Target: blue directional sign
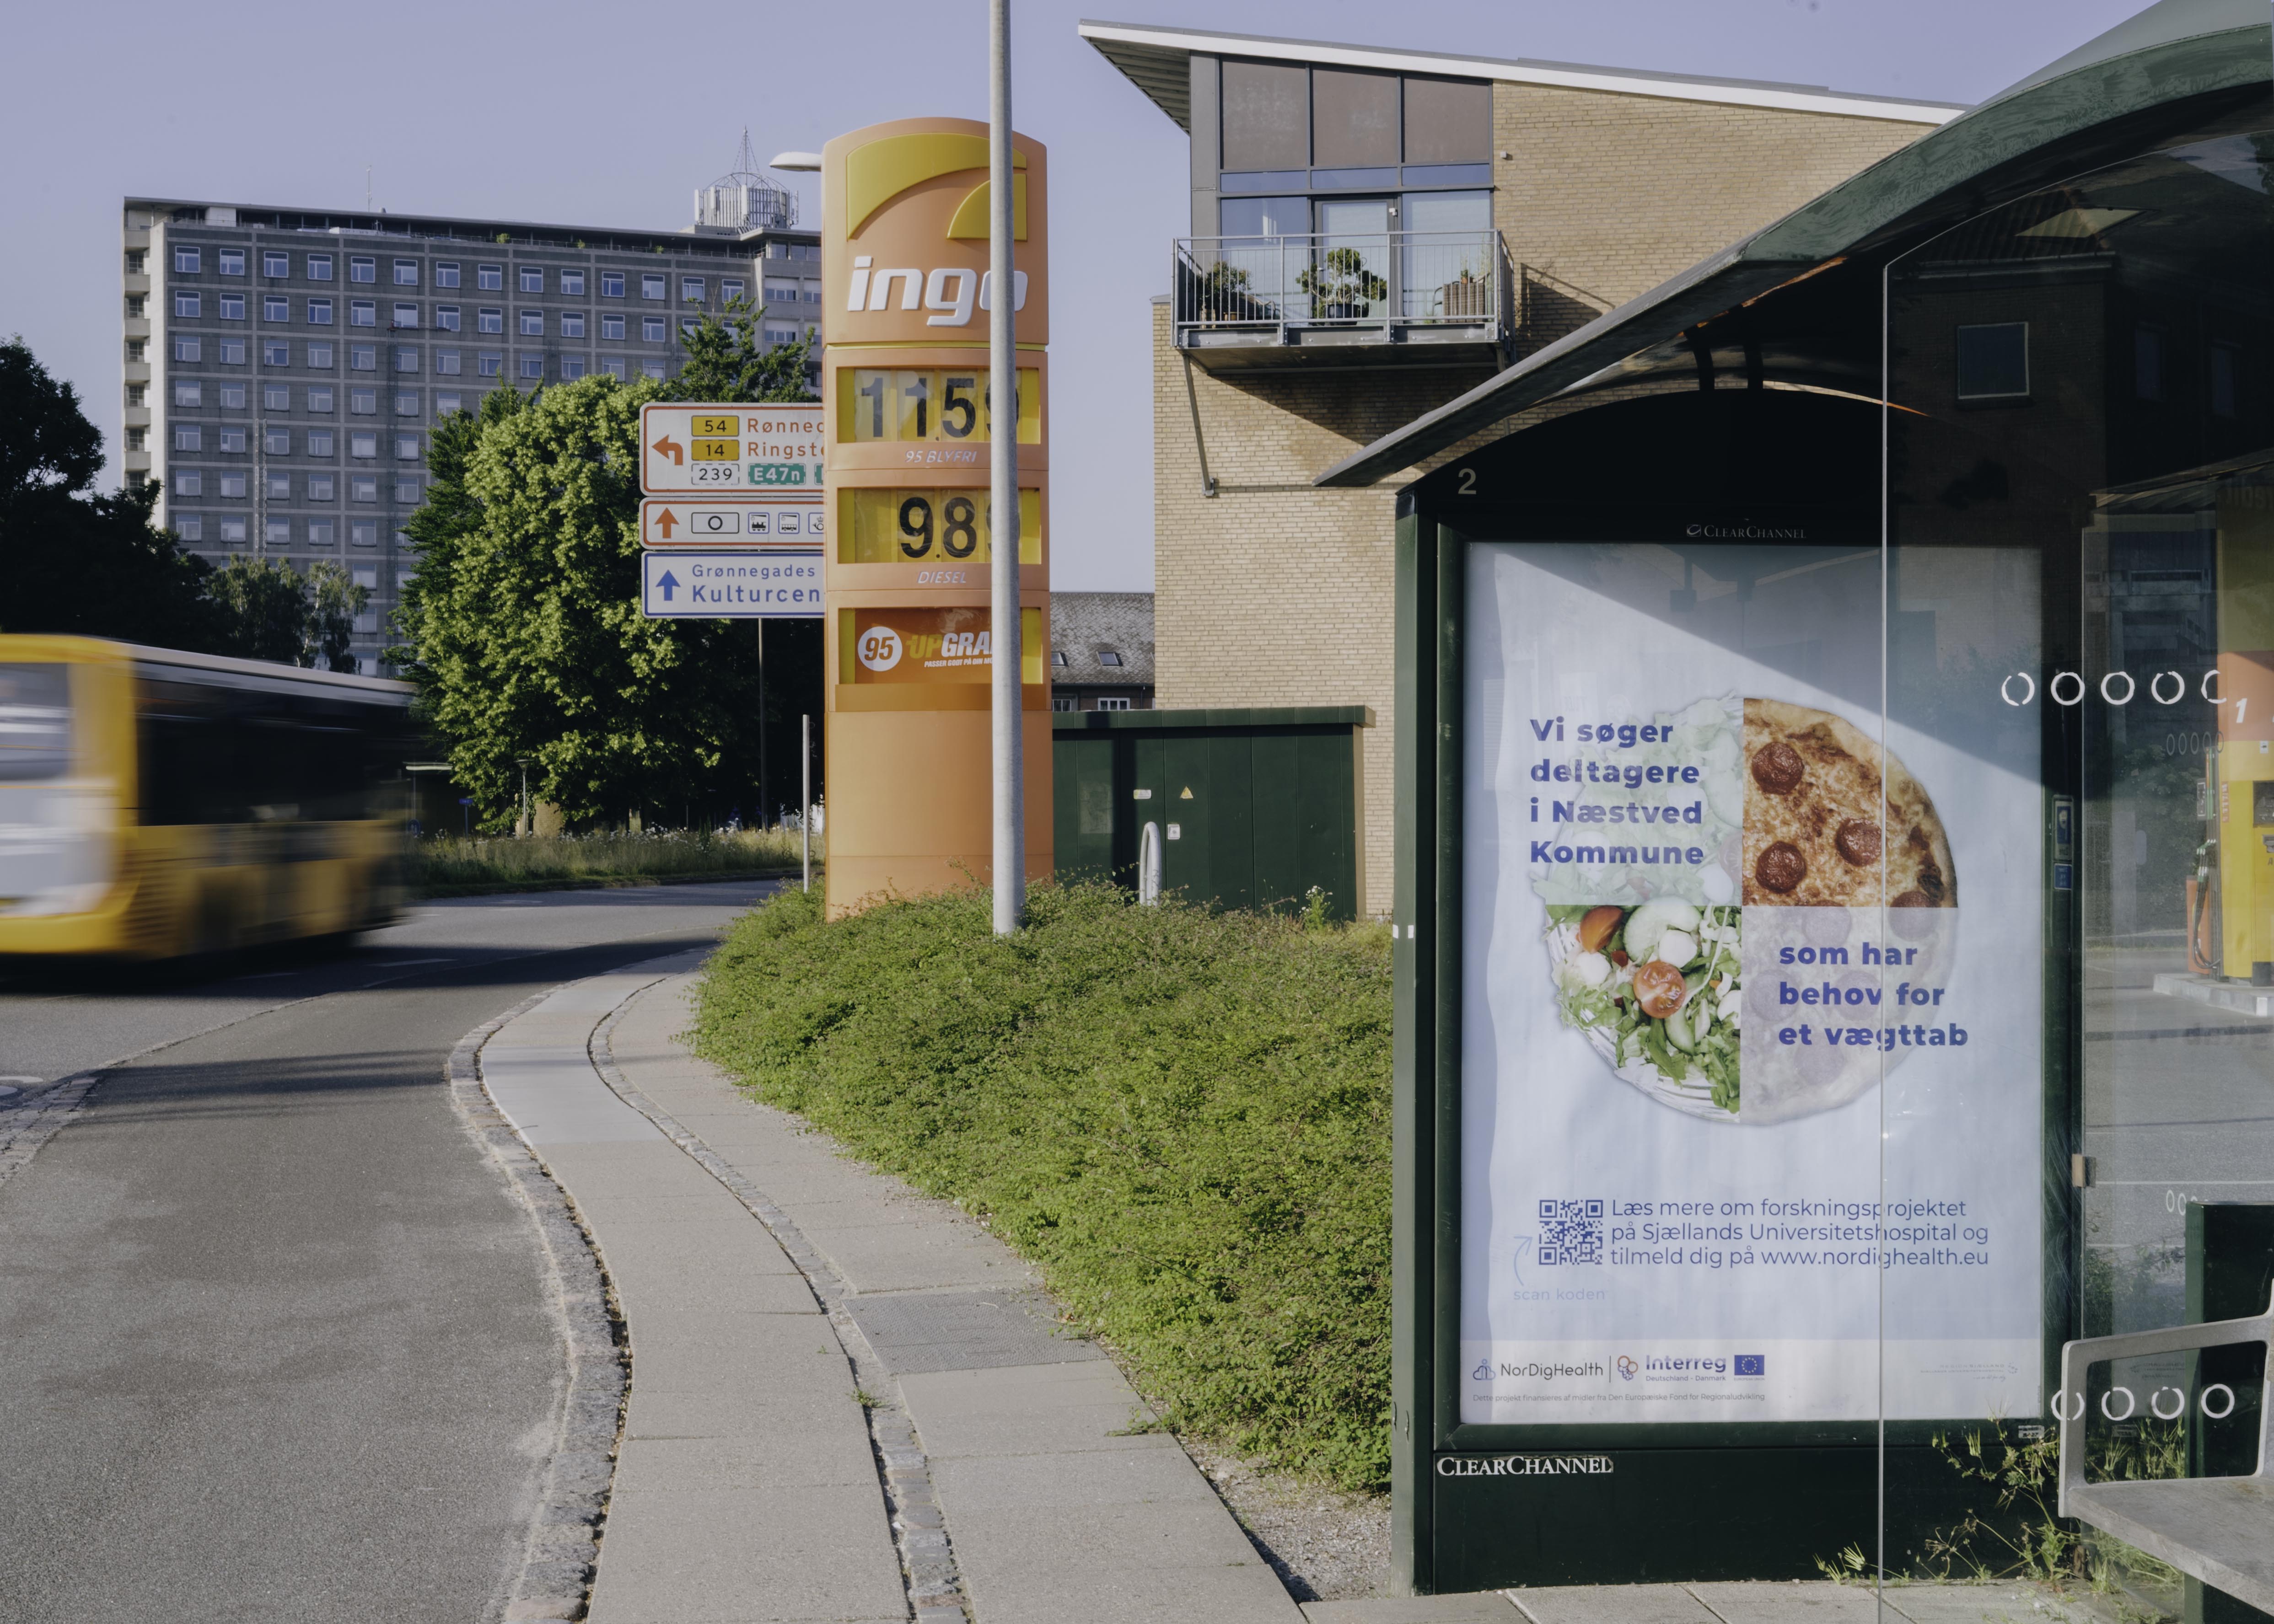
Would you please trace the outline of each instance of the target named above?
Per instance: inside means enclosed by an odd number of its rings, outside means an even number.
[[[819,551],[700,551],[675,548],[642,553],[642,609],[648,618],[822,618],[822,556]]]

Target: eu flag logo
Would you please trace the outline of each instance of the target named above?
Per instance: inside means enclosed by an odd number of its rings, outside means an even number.
[[[1765,1356],[1758,1354],[1739,1354],[1735,1357],[1735,1375],[1741,1377],[1765,1377]]]

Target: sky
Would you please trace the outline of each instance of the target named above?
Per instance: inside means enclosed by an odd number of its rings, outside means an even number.
[[[606,227],[678,229],[691,220],[692,191],[730,169],[745,125],[761,159],[889,117],[986,115],[986,0],[671,7],[555,0],[392,0],[386,6],[123,2],[11,11],[4,36],[17,66],[0,109],[0,148],[17,154],[0,176],[0,334],[19,333],[50,371],[71,381],[115,450],[122,402],[120,200],[127,193],[339,210],[374,204],[396,211]],[[1069,590],[1153,589],[1149,298],[1168,290],[1171,239],[1189,230],[1186,137],[1075,33],[1083,18],[1447,52],[1796,82],[1928,101],[1977,102],[2142,8],[2139,0],[1408,0],[1391,6],[1348,0],[1013,0],[1013,122],[1051,151],[1054,585]],[[813,178],[802,177],[806,218],[815,218]]]

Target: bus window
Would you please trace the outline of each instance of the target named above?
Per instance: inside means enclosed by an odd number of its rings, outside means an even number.
[[[69,770],[71,755],[71,716],[67,668],[61,663],[0,662],[0,783],[20,783],[63,777]]]

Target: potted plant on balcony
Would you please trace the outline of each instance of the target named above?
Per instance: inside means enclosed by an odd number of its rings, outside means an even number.
[[[1372,303],[1388,297],[1388,282],[1367,266],[1362,251],[1352,246],[1328,250],[1297,278],[1299,289],[1311,297],[1313,317],[1324,320],[1363,319],[1370,315]]]
[[[1217,260],[1195,282],[1196,319],[1204,321],[1233,322],[1276,320],[1276,312],[1251,291],[1251,272],[1246,268]]]
[[[1483,320],[1489,317],[1490,283],[1477,277],[1472,267],[1465,262],[1461,267],[1457,278],[1443,285],[1439,290],[1442,315],[1449,319]]]

